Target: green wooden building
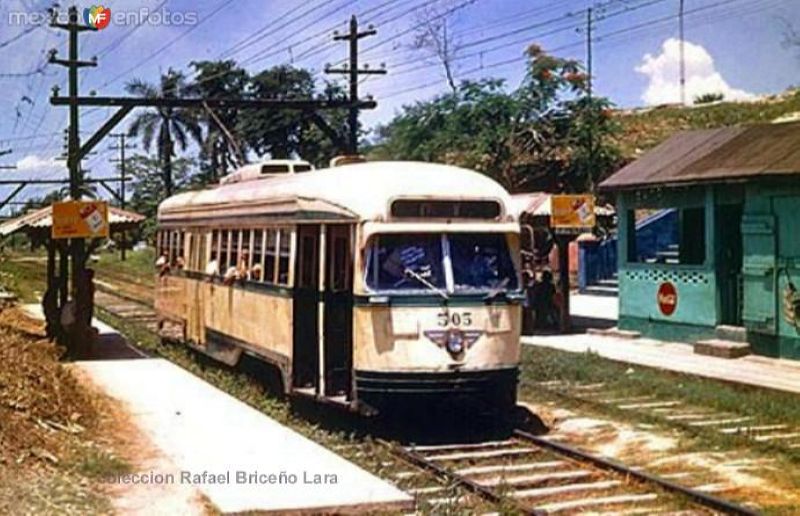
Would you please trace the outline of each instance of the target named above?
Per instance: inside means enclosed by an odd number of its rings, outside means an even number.
[[[675,135],[604,181],[600,188],[616,194],[619,229],[619,327],[659,339],[684,342],[712,339],[746,340],[755,354],[800,359],[800,250],[800,123],[781,123],[684,132]],[[637,234],[637,222],[664,209],[678,213],[674,230],[646,236]]]

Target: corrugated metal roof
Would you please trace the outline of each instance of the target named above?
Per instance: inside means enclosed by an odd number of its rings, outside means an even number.
[[[765,124],[683,132],[676,134],[647,153],[639,159],[624,167],[601,184],[600,188],[610,190],[654,186],[706,183],[750,179],[758,177],[774,177],[800,175],[800,122]]]
[[[23,230],[30,228],[39,230],[44,229],[49,229],[52,225],[52,208],[49,206],[28,213],[17,218],[7,221],[0,225],[0,236],[4,237]],[[122,229],[126,226],[130,227],[138,224],[145,220],[145,216],[136,213],[111,206],[108,207],[110,228],[112,232]]]

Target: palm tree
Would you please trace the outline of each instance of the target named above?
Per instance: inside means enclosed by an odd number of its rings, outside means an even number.
[[[157,153],[160,164],[165,191],[167,198],[173,194],[175,186],[173,181],[172,158],[176,156],[174,145],[176,141],[182,152],[186,149],[189,136],[200,145],[202,141],[202,131],[196,114],[193,110],[167,107],[158,107],[139,114],[129,127],[129,136],[140,137],[145,150],[149,152],[157,132]],[[135,78],[127,84],[125,89],[130,94],[147,98],[180,98],[188,87],[183,74],[171,68],[161,76],[160,87]]]

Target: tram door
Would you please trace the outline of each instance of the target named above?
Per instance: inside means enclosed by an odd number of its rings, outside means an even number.
[[[318,335],[319,277],[319,251],[320,225],[299,225],[297,232],[297,250],[295,260],[295,285],[293,301],[293,358],[292,363],[294,388],[303,388],[316,387],[318,383],[319,355]]]
[[[326,225],[326,238],[325,263],[326,267],[324,301],[324,358],[325,396],[350,395],[352,360],[352,320],[353,298],[352,292],[353,256],[352,225]]]

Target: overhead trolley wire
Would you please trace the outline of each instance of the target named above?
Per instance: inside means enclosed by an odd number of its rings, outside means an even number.
[[[592,40],[595,42],[601,42],[605,39],[614,36],[631,32],[670,20],[678,19],[678,15],[668,15],[623,28],[607,33],[602,34]],[[527,58],[523,56],[518,56],[513,58],[503,60],[474,68],[463,72],[462,75],[469,75],[489,69],[497,68],[513,64],[517,64],[527,61]],[[441,84],[441,79],[418,85],[391,92],[381,96],[384,99],[391,98],[408,93],[432,87]],[[685,11],[685,16],[707,11],[714,8],[727,5],[742,0],[725,0],[709,4]],[[554,53],[571,48],[584,45],[585,40],[575,42],[548,49],[548,52]]]

